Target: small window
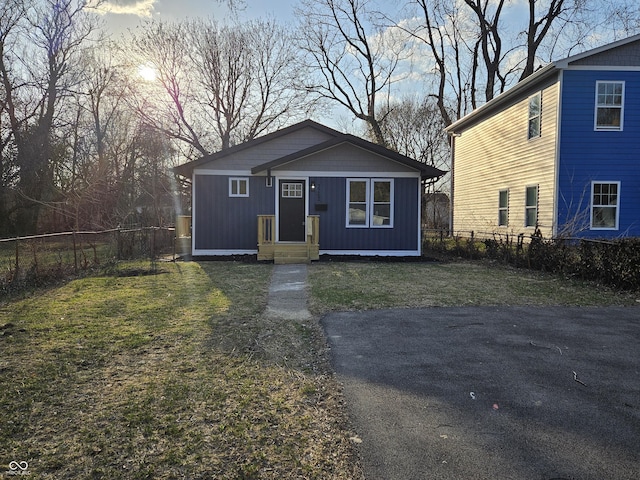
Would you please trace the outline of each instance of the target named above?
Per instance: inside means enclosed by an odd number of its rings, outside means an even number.
[[[623,128],[624,90],[625,82],[606,82],[600,81],[596,83],[596,102],[595,125],[595,130],[621,131]]]
[[[285,182],[281,184],[281,190],[282,190],[281,194],[282,198],[303,198],[303,184],[301,183]]]
[[[249,197],[249,178],[229,178],[229,197]]]
[[[528,129],[528,139],[536,138],[541,136],[541,92],[529,98]]]
[[[619,195],[620,182],[602,183],[592,182],[591,229],[618,230]]]
[[[393,197],[394,199],[393,181],[388,179],[347,179],[347,216],[346,227],[352,227],[389,228],[393,227]]]
[[[538,197],[538,186],[531,186],[526,188],[525,216],[525,227],[533,227],[537,226]]]
[[[509,190],[499,190],[499,197],[498,220],[498,226],[508,226],[508,208]]]

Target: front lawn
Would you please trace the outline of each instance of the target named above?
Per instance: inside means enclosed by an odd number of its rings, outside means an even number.
[[[272,265],[240,262],[145,263],[123,262],[103,275],[73,280],[66,284],[0,303],[0,474],[4,474],[11,462],[28,462],[28,472],[36,478],[188,479],[362,479],[338,385],[331,374],[318,316],[334,310],[409,307],[478,305],[638,305],[638,294],[620,293],[589,283],[567,280],[557,276],[473,262],[407,263],[375,262],[319,262],[309,266],[310,307],[317,317],[307,321],[272,320],[264,315]]]
[[[315,263],[310,270],[309,280],[312,294],[311,308],[317,314],[342,310],[359,310],[404,307],[508,305],[552,306],[557,305],[597,306],[602,305],[639,305],[640,293],[621,292],[589,282],[567,279],[560,276],[484,262],[463,261],[459,262],[337,262]]]
[[[57,479],[94,478],[124,479],[201,478],[213,479],[358,478],[359,474],[341,412],[337,387],[327,371],[318,332],[312,324],[270,324],[263,317],[272,265],[223,262],[173,264],[123,263],[107,275],[75,280],[63,286],[0,305],[0,411],[0,473],[6,472],[11,461],[28,462],[28,472],[36,477]],[[290,351],[293,344],[301,351]]]

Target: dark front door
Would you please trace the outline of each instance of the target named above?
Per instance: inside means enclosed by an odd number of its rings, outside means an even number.
[[[305,241],[305,180],[281,180],[279,186],[279,241],[294,241],[301,242]]]

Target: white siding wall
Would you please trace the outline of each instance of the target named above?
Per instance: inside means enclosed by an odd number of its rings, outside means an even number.
[[[495,115],[465,130],[455,141],[454,180],[454,232],[495,233],[533,233],[534,228],[525,228],[525,191],[527,186],[538,185],[539,196],[538,209],[538,223],[544,237],[550,237],[553,232],[556,142],[557,132],[558,96],[559,84],[555,83],[542,89],[541,137],[528,140],[528,96]],[[509,189],[508,227],[498,227],[498,192],[503,189]],[[530,95],[537,93],[531,90]]]

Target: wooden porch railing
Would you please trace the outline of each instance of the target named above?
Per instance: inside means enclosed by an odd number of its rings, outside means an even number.
[[[307,230],[306,243],[311,246],[319,246],[319,221],[320,219],[318,215],[308,215],[307,218]]]
[[[272,260],[279,256],[286,256],[290,258],[300,259],[301,254],[307,261],[319,259],[319,216],[315,215],[307,216],[307,222],[306,241],[298,243],[287,242],[278,244],[275,240],[275,215],[258,215],[258,260]]]

